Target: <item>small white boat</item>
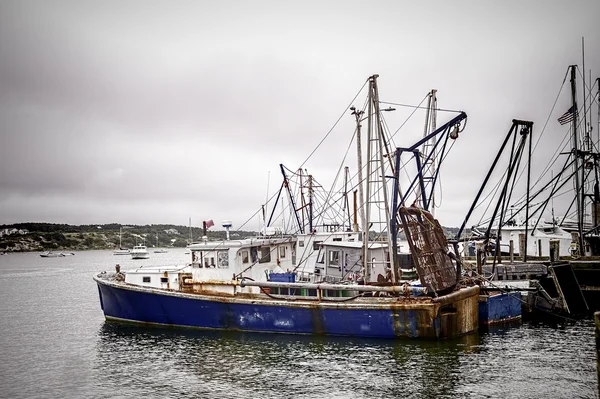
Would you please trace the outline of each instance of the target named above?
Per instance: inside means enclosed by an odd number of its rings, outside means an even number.
[[[59,252],[47,251],[42,253],[38,256],[47,258],[54,257],[61,257],[65,256],[61,253]]]
[[[119,235],[119,249],[114,251],[113,252],[114,255],[129,255],[131,254],[131,250],[127,248],[123,248],[122,245],[122,228],[120,228]]]
[[[149,257],[149,253],[146,246],[144,245],[138,245],[134,246],[130,253],[133,260],[134,259],[148,259]]]
[[[40,254],[40,257],[44,257],[48,258],[55,257],[62,257],[75,255],[74,253],[70,252],[69,253],[59,252],[47,251]]]
[[[157,253],[166,253],[169,252],[165,249],[156,249],[152,252]],[[156,235],[156,247],[158,247],[159,246],[158,235],[157,233]]]

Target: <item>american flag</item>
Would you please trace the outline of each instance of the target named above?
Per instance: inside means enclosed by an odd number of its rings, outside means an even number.
[[[558,122],[562,125],[572,122],[574,118],[578,113],[576,107],[577,106],[572,106],[560,117],[558,118]],[[575,112],[573,112],[574,110],[575,108]]]

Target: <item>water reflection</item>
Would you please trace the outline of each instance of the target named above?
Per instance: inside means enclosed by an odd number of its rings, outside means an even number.
[[[480,351],[481,338],[476,334],[448,341],[383,340],[354,338],[222,332],[139,327],[115,323],[104,323],[98,334],[96,366],[99,372],[109,373],[113,370],[122,370],[115,380],[120,387],[138,386],[140,395],[149,393],[169,395],[191,389],[198,395],[208,397],[273,396],[280,392],[287,392],[297,398],[328,397],[345,397],[352,398],[409,395],[416,397],[453,396],[461,382],[460,373],[461,355]],[[157,387],[152,376],[160,376],[161,385]]]

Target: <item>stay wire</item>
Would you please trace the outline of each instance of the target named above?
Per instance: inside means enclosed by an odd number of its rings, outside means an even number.
[[[309,155],[301,164],[299,168],[303,167],[319,148],[339,123],[346,114],[347,111],[352,105],[356,99],[360,94],[371,78],[368,78],[363,85],[353,98],[350,103],[344,110],[340,116],[324,137],[321,140],[313,151]]]

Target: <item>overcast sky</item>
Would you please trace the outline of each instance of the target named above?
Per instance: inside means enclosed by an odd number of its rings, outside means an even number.
[[[445,1],[424,3],[413,1],[301,1],[0,1],[0,224],[23,222],[152,224],[165,223],[202,225],[202,220],[213,219],[218,227],[225,218],[239,228],[281,184],[279,163],[297,169],[331,128],[370,75],[379,74],[380,100],[417,105],[431,89],[438,89],[438,106],[468,113],[468,125],[453,149],[442,177],[442,196],[436,215],[444,226],[459,226],[513,118],[534,120],[534,141],[550,115],[541,146],[555,147],[568,129],[555,121],[570,105],[569,89],[564,87],[552,116],[551,111],[569,65],[582,65],[582,36],[586,43],[585,79],[600,77],[600,1]],[[348,111],[332,135],[304,166],[327,184],[328,172],[338,167],[353,132],[354,120]],[[422,135],[422,119],[398,132],[396,145],[409,146]],[[399,109],[385,117],[394,132],[413,110]],[[438,126],[456,114],[439,113]],[[254,220],[244,228],[259,229]]]

